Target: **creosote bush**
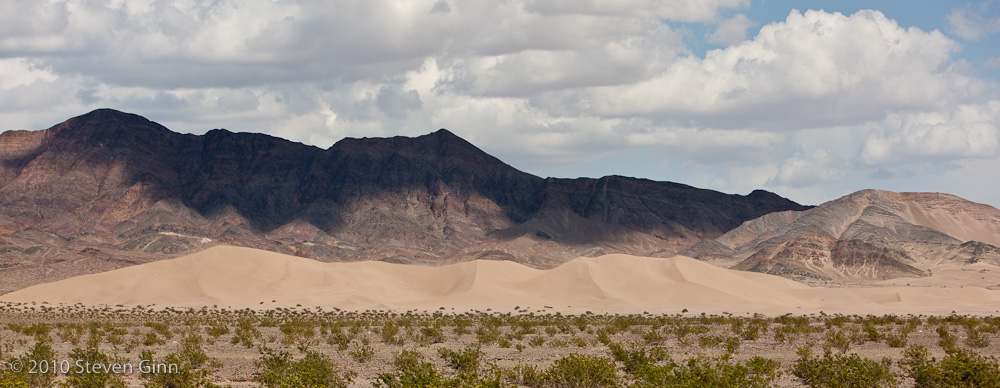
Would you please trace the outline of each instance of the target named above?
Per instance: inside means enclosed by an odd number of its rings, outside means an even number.
[[[304,356],[298,360],[292,360],[288,352],[276,351],[266,347],[258,347],[262,357],[254,363],[258,369],[254,374],[254,381],[260,383],[262,387],[273,388],[303,388],[320,387],[345,388],[354,380],[355,372],[344,372],[325,355],[311,350],[306,350]]]
[[[965,349],[952,348],[946,349],[946,357],[939,362],[936,358],[930,357],[929,351],[924,346],[914,345],[906,349],[899,364],[908,376],[914,379],[915,388],[975,387],[1000,387],[1000,364],[995,357],[985,357]]]
[[[887,358],[879,361],[864,358],[856,354],[843,355],[826,352],[823,357],[818,358],[813,355],[809,347],[799,348],[799,357],[792,370],[793,375],[800,378],[805,385],[814,388],[887,388],[897,386],[898,380],[891,370],[892,361]]]

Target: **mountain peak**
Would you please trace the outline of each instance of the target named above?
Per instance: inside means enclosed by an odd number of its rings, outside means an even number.
[[[444,128],[442,128],[429,134],[430,135],[436,136],[457,137],[454,133]]]
[[[70,119],[47,130],[54,135],[83,139],[97,138],[97,140],[105,139],[116,141],[120,138],[133,138],[137,136],[163,136],[174,133],[169,129],[142,116],[107,108],[101,108]]]

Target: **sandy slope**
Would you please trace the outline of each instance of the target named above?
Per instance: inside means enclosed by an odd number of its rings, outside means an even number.
[[[478,261],[438,267],[391,264],[382,262],[328,263],[246,248],[216,247],[193,255],[45,284],[0,296],[0,301],[97,305],[216,306],[230,308],[317,307],[355,310],[378,309],[405,309],[463,311],[477,310],[512,311],[517,307],[569,313],[595,312],[622,313],[677,313],[686,308],[692,313],[759,312],[767,314],[834,312],[866,314],[899,313],[993,313],[1000,309],[1000,292],[980,288],[890,287],[864,289],[838,289],[812,288],[780,277],[724,269],[682,256],[666,259],[611,255],[594,258],[579,258],[549,271],[536,270],[512,262]]]

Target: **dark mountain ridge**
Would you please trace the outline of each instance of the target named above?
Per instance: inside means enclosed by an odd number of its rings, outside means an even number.
[[[684,185],[617,176],[572,179],[542,178],[517,170],[444,129],[418,137],[343,139],[326,150],[266,135],[213,130],[203,135],[179,134],[139,116],[101,108],[42,131],[10,131],[0,134],[0,276],[4,279],[2,292],[41,282],[190,253],[221,243],[277,251],[328,261],[369,260],[440,264],[476,259],[514,260],[538,267],[552,267],[577,256],[619,252],[651,256],[669,256],[706,238],[715,238],[747,221],[775,211],[808,209],[774,194],[759,190],[742,197]]]

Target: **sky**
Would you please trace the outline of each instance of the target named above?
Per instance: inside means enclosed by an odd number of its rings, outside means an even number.
[[[259,0],[255,1],[53,0],[0,0],[0,130],[43,129],[99,107],[139,114],[179,132],[200,134],[214,128],[264,133],[325,148],[345,137],[417,136],[446,128],[518,169],[537,175],[568,178],[619,175],[677,182],[741,195],[762,188],[805,204],[818,204],[861,189],[945,192],[1000,208],[1000,0],[971,1],[649,0],[395,0]]]

